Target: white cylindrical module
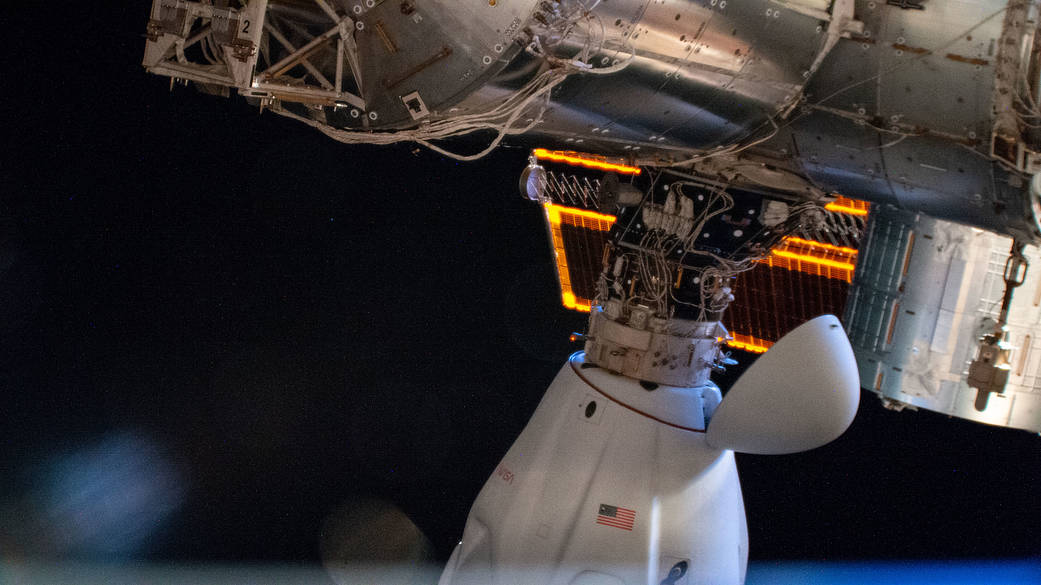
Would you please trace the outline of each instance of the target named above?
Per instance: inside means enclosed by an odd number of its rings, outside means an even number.
[[[1041,254],[1036,246],[1027,246],[1023,252],[1033,267],[1028,269],[1023,284],[1014,289],[1002,344],[1007,350],[1008,381],[1002,393],[991,393],[982,410],[977,409],[978,390],[968,384],[969,366],[977,356],[982,337],[995,329],[1005,289],[1004,269],[1013,243],[1011,238],[925,216],[882,207],[873,212],[846,310],[847,329],[857,358],[862,387],[877,392],[888,405],[898,409],[908,405],[989,424],[1041,432]]]

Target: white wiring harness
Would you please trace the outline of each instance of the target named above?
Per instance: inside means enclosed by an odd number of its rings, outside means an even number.
[[[522,134],[529,131],[541,122],[543,114],[550,104],[550,92],[572,74],[595,75],[608,75],[623,70],[634,58],[635,53],[626,39],[624,46],[627,52],[624,58],[614,59],[607,65],[597,67],[589,61],[595,47],[602,51],[605,43],[604,25],[591,11],[600,1],[596,0],[591,7],[582,2],[577,2],[555,15],[547,27],[545,44],[537,35],[527,47],[527,52],[543,60],[545,66],[540,73],[499,103],[480,112],[449,117],[424,123],[416,128],[393,131],[361,131],[340,129],[318,120],[299,115],[279,107],[271,108],[278,114],[307,124],[338,141],[350,144],[391,144],[401,142],[415,142],[443,155],[461,161],[477,160],[492,152],[506,136]],[[465,155],[446,150],[432,142],[470,134],[482,130],[496,131],[496,137],[483,149],[475,154]],[[570,58],[561,58],[553,55],[544,45],[555,45],[568,37],[582,39],[582,47],[577,56]]]

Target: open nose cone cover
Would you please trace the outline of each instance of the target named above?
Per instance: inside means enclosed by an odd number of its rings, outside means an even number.
[[[852,348],[837,318],[830,314],[808,321],[780,339],[742,375],[727,394],[713,416],[707,431],[707,443],[717,448],[755,454],[781,454],[799,452],[819,447],[839,437],[850,425],[857,411],[860,393],[858,372]]]

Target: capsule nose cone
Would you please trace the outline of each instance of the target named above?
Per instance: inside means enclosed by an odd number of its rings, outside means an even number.
[[[851,424],[858,408],[860,393],[858,372],[853,352],[845,332],[835,315],[823,315],[803,324],[782,338],[741,376],[724,398],[708,427],[707,440],[712,447],[756,454],[783,454],[804,451],[821,446],[839,437]]]

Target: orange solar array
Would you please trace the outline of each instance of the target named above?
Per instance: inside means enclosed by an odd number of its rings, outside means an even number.
[[[615,216],[545,202],[544,207],[557,263],[563,305],[567,308],[585,312],[590,311],[593,300],[575,292],[581,282],[587,285],[584,290],[591,290],[585,280],[596,279],[603,247],[609,232],[616,220]],[[769,255],[758,262],[773,267],[839,282],[832,285],[813,285],[812,280],[799,286],[804,294],[823,286],[819,294],[824,294],[823,306],[838,303],[845,286],[852,281],[858,254],[857,249],[796,237],[785,237],[781,244],[772,249]],[[727,342],[728,346],[755,353],[764,353],[775,341],[739,331],[747,325],[754,329],[751,323],[733,323],[735,328]],[[870,208],[868,203],[839,196],[835,203],[828,204],[827,209],[837,212],[865,216]],[[563,233],[568,227],[599,236],[584,242],[567,241]],[[741,299],[741,292],[752,292],[738,284],[734,291],[740,296],[736,304],[744,304],[755,299]],[[774,285],[757,293],[776,296],[789,291],[778,290]],[[743,311],[752,310],[762,314],[762,310],[742,306]],[[769,303],[784,302],[782,294]],[[841,290],[825,292],[841,284]],[[544,150],[539,156],[550,158]],[[835,312],[841,312],[841,307],[835,307]],[[815,315],[799,316],[808,318]]]
[[[544,159],[576,166],[617,172],[625,174],[639,175],[642,170],[638,167],[610,162],[606,158],[570,151],[552,151],[542,148],[534,149],[535,158]]]
[[[772,346],[773,342],[765,340],[752,336],[739,333],[730,333],[732,338],[727,341],[727,345],[739,349],[753,353],[764,353]]]
[[[825,209],[835,212],[853,215],[864,216],[868,215],[870,204],[864,201],[852,199],[839,195],[835,201],[826,205]]]
[[[771,250],[770,255],[758,262],[791,270],[795,270],[829,278],[843,279],[848,283],[852,282],[853,273],[856,266],[857,250],[794,237],[786,237],[780,245]]]
[[[544,207],[550,228],[551,238],[557,265],[558,276],[561,287],[562,303],[566,308],[587,312],[591,310],[592,299],[577,296],[572,283],[573,271],[582,260],[589,264],[590,258],[578,259],[569,257],[563,231],[562,226],[571,226],[605,234],[605,238],[600,244],[600,249],[592,250],[583,250],[585,256],[596,255],[594,261],[598,263],[607,234],[616,220],[614,216],[601,214],[587,210],[567,207],[545,202]],[[592,276],[595,282],[596,275],[585,274],[586,279]],[[577,266],[572,266],[569,262],[575,262]],[[589,272],[588,267],[585,272]]]

